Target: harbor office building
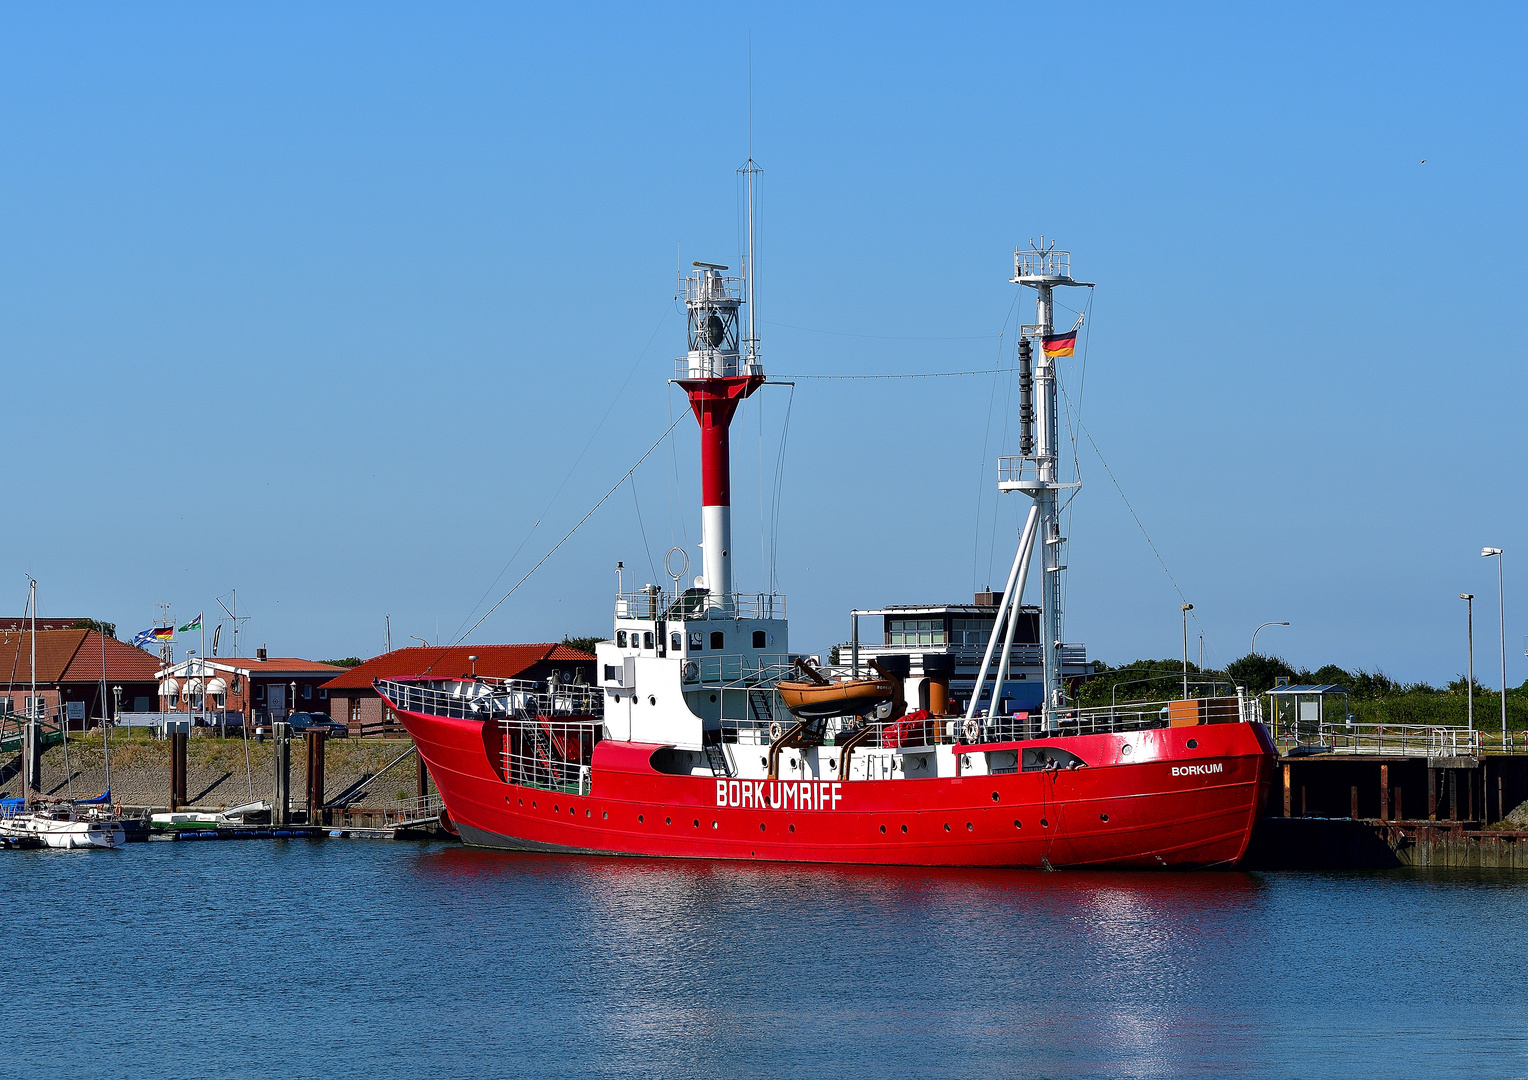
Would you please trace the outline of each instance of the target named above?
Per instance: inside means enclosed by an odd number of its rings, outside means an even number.
[[[289,657],[267,657],[265,649],[259,649],[255,658],[190,657],[179,663],[157,669],[159,712],[206,716],[208,724],[233,723],[265,724],[279,720],[293,712],[326,713],[330,711],[324,684],[346,669],[335,665]]]
[[[875,658],[892,674],[904,677],[904,694],[909,709],[922,708],[944,716],[965,712],[1003,596],[1002,592],[978,592],[970,605],[898,605],[852,612],[854,631],[851,641],[838,646],[838,663],[834,670],[848,672],[857,645],[861,675]],[[1010,654],[1009,672],[993,706],[990,678],[977,705],[978,714],[1009,715],[1039,710],[1044,694],[1039,607],[1022,606]],[[1069,687],[1094,672],[1084,644],[1062,644],[1057,651],[1062,677]],[[992,671],[996,672],[1001,644],[992,659]]]
[[[414,678],[453,680],[477,678],[546,681],[554,677],[561,682],[592,684],[595,656],[559,643],[461,646],[415,646],[384,653],[350,669],[325,684],[331,718],[347,723],[351,735],[401,735],[405,733],[393,710],[386,705],[372,685],[375,679]]]
[[[53,717],[61,711],[74,729],[92,726],[104,715],[115,717],[118,712],[150,707],[156,691],[156,670],[161,662],[157,656],[124,642],[88,629],[37,630],[36,637],[36,705],[32,708],[32,631],[0,628],[0,713]],[[104,680],[106,697],[101,699]]]

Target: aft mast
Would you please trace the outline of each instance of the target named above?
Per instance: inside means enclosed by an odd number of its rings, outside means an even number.
[[[1063,635],[1062,588],[1061,573],[1066,569],[1065,552],[1066,539],[1061,532],[1059,492],[1079,485],[1059,481],[1060,446],[1055,356],[1072,354],[1072,345],[1054,332],[1052,291],[1057,287],[1091,287],[1091,283],[1075,281],[1070,274],[1070,252],[1057,250],[1042,237],[1037,245],[1032,239],[1030,250],[1015,250],[1013,283],[1037,290],[1036,322],[1021,326],[1019,343],[1021,455],[1018,459],[1006,459],[1000,467],[1000,491],[1022,490],[1034,497],[1038,515],[1038,545],[1042,560],[1041,629],[1045,720],[1064,704],[1059,655]],[[1034,474],[1025,477],[1023,464],[1033,462]],[[1004,598],[1017,612],[1018,597]],[[1032,382],[1029,368],[1033,356]]]

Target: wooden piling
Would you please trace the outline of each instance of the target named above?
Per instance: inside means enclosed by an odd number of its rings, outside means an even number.
[[[290,745],[291,729],[290,724],[284,721],[278,721],[272,724],[275,778],[274,806],[272,812],[272,820],[274,824],[282,826],[290,824],[291,811],[290,802]]]
[[[1359,818],[1359,805],[1358,786],[1352,785],[1350,794],[1351,800],[1350,817],[1356,820]]]
[[[1437,821],[1437,772],[1435,768],[1429,767],[1427,771],[1428,783],[1428,797],[1427,802],[1428,820]]]
[[[417,797],[422,800],[429,794],[429,776],[425,762],[416,747],[415,757],[416,763],[416,787]],[[1286,765],[1286,786],[1288,770]]]
[[[1458,821],[1458,771],[1450,768],[1447,772],[1447,780],[1449,807],[1449,820]]]
[[[307,824],[328,824],[324,819],[325,762],[326,732],[310,730],[305,735],[307,746]]]
[[[169,809],[173,812],[184,806],[187,800],[187,753],[189,733],[183,730],[170,732],[169,737],[171,748],[171,767]]]
[[[1381,764],[1380,769],[1380,820],[1384,821],[1389,819],[1389,803],[1390,799],[1389,786],[1389,764]]]

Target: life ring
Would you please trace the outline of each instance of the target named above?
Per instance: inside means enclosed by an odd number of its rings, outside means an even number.
[[[778,721],[771,722],[769,730],[771,742],[779,741],[783,734],[783,725]]]
[[[974,718],[968,718],[963,722],[962,729],[964,737],[967,742],[973,742],[977,741],[979,734],[979,726]]]
[[[694,660],[686,660],[682,667],[682,677],[684,682],[691,683],[699,681],[699,669],[698,662]]]

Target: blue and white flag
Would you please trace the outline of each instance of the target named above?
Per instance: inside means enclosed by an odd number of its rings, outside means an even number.
[[[131,644],[136,647],[141,648],[145,648],[155,640],[155,630],[151,628],[141,632],[132,639]]]

